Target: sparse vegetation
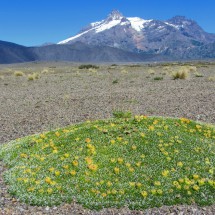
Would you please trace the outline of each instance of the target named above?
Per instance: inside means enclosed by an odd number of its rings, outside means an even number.
[[[25,74],[21,71],[16,71],[15,70],[14,75],[18,77],[20,76],[24,76]]]
[[[163,80],[163,77],[154,77],[154,80],[159,81],[159,80]]]
[[[189,73],[185,70],[181,70],[183,71],[178,71],[173,73],[173,75],[172,75],[174,80],[177,79],[187,79],[189,77]]]
[[[150,75],[154,75],[155,73],[155,71],[153,69],[149,69],[148,72]]]
[[[121,72],[123,74],[127,74],[129,72],[125,69],[122,69]]]
[[[39,74],[37,73],[32,73],[34,74],[29,74],[28,76],[28,80],[31,81],[38,79],[39,79]]]
[[[120,82],[118,81],[120,80],[116,79],[111,82],[114,84],[116,84]]]
[[[129,111],[123,112],[125,111],[114,111],[113,114],[114,118],[119,118],[117,119],[122,118],[131,118],[132,117],[132,113]]]
[[[73,198],[86,207],[93,209],[100,209],[106,207],[118,207],[127,206],[132,209],[137,209],[157,207],[164,205],[185,204],[196,203],[201,206],[213,204],[215,200],[215,182],[214,178],[215,146],[214,142],[215,134],[215,129],[211,126],[197,123],[184,118],[174,119],[140,116],[131,117],[130,112],[115,112],[116,119],[102,121],[88,122],[13,141],[0,149],[0,156],[10,169],[5,174],[5,178],[9,186],[9,190],[12,195],[16,195],[19,199],[32,205],[57,205],[63,202],[71,202]]]
[[[205,77],[200,73],[196,72],[195,75],[195,77]]]
[[[210,76],[209,78],[208,76],[208,81],[215,81],[215,76]]]
[[[83,64],[85,65],[81,65],[77,68],[82,69],[97,69],[100,67],[95,65],[89,64],[85,64],[87,65]]]

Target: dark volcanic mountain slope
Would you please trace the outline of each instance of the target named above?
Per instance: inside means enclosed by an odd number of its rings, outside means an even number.
[[[133,53],[119,49],[106,46],[99,46],[87,45],[80,42],[77,42],[73,44],[65,45],[52,45],[37,47],[26,47],[11,43],[4,42],[0,42],[0,64],[7,63],[17,63],[33,61],[62,61],[85,62],[133,62],[148,61],[152,59],[155,55]]]
[[[30,48],[31,52],[35,55],[37,56],[37,60],[46,61],[63,61],[86,62],[130,62],[134,61],[136,62],[141,61],[145,61],[149,60],[154,56],[152,55],[142,55],[135,53],[130,52],[115,48],[104,46],[97,46],[87,45],[80,42],[76,42],[76,43],[69,45],[52,45],[40,47],[36,47]]]
[[[36,56],[27,48],[23,46],[8,42],[2,41],[0,41],[0,63],[19,63],[23,62],[34,61],[36,58]]]

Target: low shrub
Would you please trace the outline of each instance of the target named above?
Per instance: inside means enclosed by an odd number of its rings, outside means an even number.
[[[100,67],[95,65],[89,64],[84,65],[86,64],[82,65],[81,65],[77,68],[82,69],[91,69],[89,68],[93,69],[97,69]]]

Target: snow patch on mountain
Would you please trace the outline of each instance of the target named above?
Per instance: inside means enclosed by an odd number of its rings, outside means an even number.
[[[98,26],[96,26],[95,31],[97,33],[107,30],[115,26],[120,24],[121,23],[121,19],[113,19],[112,21],[108,22],[106,22]]]
[[[127,18],[130,22],[133,29],[137,31],[141,31],[144,27],[144,24],[151,22],[153,20],[145,20],[138,17],[131,17]]]

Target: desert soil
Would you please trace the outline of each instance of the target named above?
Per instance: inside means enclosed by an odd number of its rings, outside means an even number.
[[[0,66],[0,145],[14,139],[60,127],[88,120],[103,119],[111,117],[113,112],[117,110],[130,111],[134,114],[152,115],[174,117],[183,117],[208,123],[215,124],[215,64],[192,63],[197,67],[197,71],[189,72],[189,76],[185,79],[181,79],[173,80],[172,72],[176,71],[178,67],[174,65],[138,65],[140,66],[122,65],[115,66],[107,65],[100,65],[99,69],[95,70],[80,70],[76,64],[64,63],[28,63],[30,64],[8,65]],[[215,214],[215,205],[207,207],[201,208],[195,205],[189,206],[175,206],[150,209],[142,211],[131,211],[127,208],[117,209],[104,209],[98,212],[87,210],[75,202],[55,207],[33,207],[20,202],[14,197],[10,196],[7,192],[7,186],[3,180],[3,173],[6,167],[0,162],[0,214],[110,214]],[[28,81],[28,75],[33,73],[39,73],[39,79]],[[15,70],[24,72],[24,76],[18,76],[14,75]]]

